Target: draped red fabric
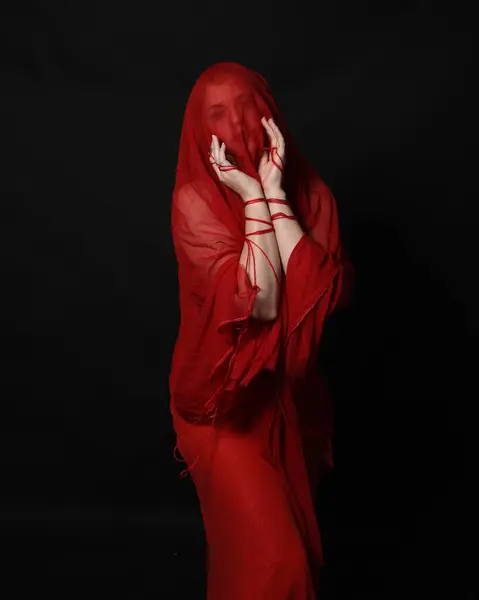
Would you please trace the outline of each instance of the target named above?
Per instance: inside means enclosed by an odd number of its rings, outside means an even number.
[[[322,471],[332,467],[332,407],[327,389],[315,370],[315,359],[325,319],[343,299],[353,272],[340,243],[336,204],[329,189],[297,149],[264,77],[236,63],[219,63],[206,70],[196,82],[187,103],[182,130],[172,208],[172,231],[178,266],[181,321],[170,372],[171,412],[180,450],[197,489],[208,542],[208,600],[311,599],[317,596],[319,566],[323,564],[321,540],[312,499]],[[285,137],[286,159],[283,184],[288,199],[305,233],[294,249],[281,282],[279,317],[273,321],[258,321],[251,316],[258,287],[239,262],[245,239],[244,201],[218,180],[207,155],[212,133],[225,143],[240,169],[258,180],[257,166],[266,143],[260,117],[273,118]]]

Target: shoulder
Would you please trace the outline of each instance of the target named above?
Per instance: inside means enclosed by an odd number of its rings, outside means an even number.
[[[199,210],[208,210],[211,205],[211,194],[204,183],[197,181],[192,181],[174,189],[173,194],[173,209],[178,210],[182,213],[191,213],[192,209]]]
[[[202,200],[200,195],[195,188],[192,183],[188,183],[179,187],[175,187],[173,194],[173,205],[178,208],[182,208],[184,205],[192,200]]]
[[[319,175],[315,174],[315,176],[309,182],[309,193],[316,199],[327,198],[333,196],[331,189]]]
[[[191,237],[192,234],[195,238],[228,237],[228,231],[218,213],[217,207],[211,193],[204,184],[193,181],[174,189],[171,216],[171,225],[174,234],[181,236],[187,235]]]
[[[318,177],[317,179],[312,185],[310,189],[310,207],[313,214],[317,217],[336,211],[336,200],[330,187],[323,180]]]

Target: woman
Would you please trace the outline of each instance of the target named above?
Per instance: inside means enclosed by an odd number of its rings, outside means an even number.
[[[259,74],[235,63],[219,63],[206,70],[197,80],[187,104],[182,131],[172,209],[172,230],[179,271],[181,322],[170,374],[171,412],[180,450],[196,487],[204,521],[208,548],[208,600],[303,600],[316,598],[322,555],[321,540],[312,502],[321,471],[332,467],[331,443],[332,419],[330,400],[314,367],[324,321],[339,301],[349,269],[340,244],[335,201],[330,191],[296,149],[267,84]]]

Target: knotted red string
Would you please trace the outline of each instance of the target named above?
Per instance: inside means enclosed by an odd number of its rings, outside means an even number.
[[[259,290],[256,282],[256,259],[251,244],[254,244],[262,252],[269,264],[275,276],[278,285],[280,282],[279,278],[268,256],[260,246],[251,240],[248,239],[249,236],[255,235],[259,235],[274,232],[273,221],[283,218],[286,218],[292,220],[297,220],[294,215],[287,215],[281,212],[271,215],[272,221],[267,221],[260,219],[248,217],[245,217],[245,220],[254,221],[272,226],[263,230],[259,230],[245,234],[245,238],[248,245],[247,266],[252,255],[253,260],[253,267],[254,281],[253,285],[255,290]],[[275,204],[273,203],[288,205],[288,201],[274,198],[265,200],[265,198],[256,198],[243,203],[245,207],[251,204],[265,201],[268,203]]]
[[[262,252],[269,264],[275,276],[277,283],[280,283],[279,277],[276,272],[268,256],[260,246],[248,238],[253,235],[259,235],[274,232],[274,227],[272,227],[272,222],[245,216],[245,220],[258,222],[271,226],[267,229],[255,231],[245,234],[245,240],[248,245],[247,264],[246,266],[248,266],[251,255],[253,260],[253,269],[254,279],[253,286],[256,291],[259,291],[256,281],[256,259],[251,245],[255,246]],[[244,203],[245,207],[254,203],[265,202],[265,197],[250,200]]]
[[[293,215],[287,215],[282,212],[278,212],[280,213],[275,213],[271,215],[272,217],[272,221],[279,220],[277,219],[285,218],[291,220],[297,220],[297,218]],[[289,202],[287,200],[271,198],[266,201],[270,204],[278,204],[289,205]]]
[[[209,157],[213,159],[211,163],[212,165],[216,165],[220,171],[224,172],[228,171],[237,170],[239,169],[236,166],[232,165],[222,165],[214,160],[214,158],[210,151],[208,153]]]

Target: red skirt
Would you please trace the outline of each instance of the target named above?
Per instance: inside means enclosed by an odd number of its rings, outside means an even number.
[[[273,394],[269,399],[263,394],[257,401],[244,406],[213,425],[190,423],[181,417],[172,399],[170,407],[179,450],[189,467],[194,464],[190,473],[197,490],[206,534],[208,563],[208,600],[312,600],[316,598],[319,579],[319,568],[322,558],[319,540],[312,551],[307,541],[309,529],[313,538],[319,536],[313,505],[313,500],[322,471],[330,466],[330,449],[321,436],[321,428],[315,421],[314,411],[307,412],[308,402],[296,407],[293,420],[297,425],[299,445],[295,445],[293,436],[281,433],[282,410]],[[295,486],[303,492],[295,496]]]

